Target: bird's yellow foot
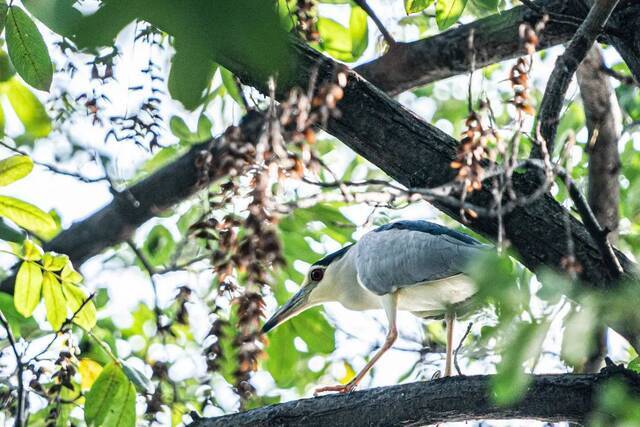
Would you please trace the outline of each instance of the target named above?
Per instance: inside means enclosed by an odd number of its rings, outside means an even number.
[[[343,384],[331,386],[326,386],[318,388],[314,391],[314,396],[318,396],[321,393],[329,392],[348,393],[352,391],[356,388],[358,384],[353,381],[343,385]]]

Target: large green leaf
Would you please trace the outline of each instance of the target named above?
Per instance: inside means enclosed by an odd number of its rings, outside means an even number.
[[[464,10],[468,0],[437,0],[436,5],[436,21],[439,29],[442,30],[446,29],[457,22]]]
[[[56,224],[49,214],[28,203],[12,197],[6,196],[0,196],[0,215],[11,220],[18,225],[28,230],[36,232],[52,230],[56,228]]]
[[[42,292],[45,303],[46,311],[46,316],[54,331],[58,331],[66,319],[67,315],[67,304],[61,285],[56,277],[51,272],[45,272],[43,277],[42,286]]]
[[[72,321],[83,328],[83,329],[88,330],[92,329],[96,323],[96,309],[92,300],[85,303],[88,297],[85,292],[80,288],[72,283],[63,281],[62,286],[63,292],[67,302],[67,304],[72,313],[76,313]],[[84,305],[78,313],[78,311],[84,302]]]
[[[420,12],[430,6],[435,0],[404,0],[405,10],[407,15]]]
[[[14,66],[19,75],[29,84],[35,88],[46,91],[48,91],[52,82],[53,70],[53,66],[49,55],[48,50],[43,38],[35,24],[32,20],[20,7],[12,6],[9,11],[7,18],[6,29],[6,39],[9,55]]]
[[[25,317],[30,317],[40,300],[43,281],[43,276],[41,268],[37,263],[29,261],[24,261],[20,267],[17,274],[16,279],[14,295],[14,303],[17,311]]]
[[[8,98],[16,114],[23,125],[27,134],[34,138],[40,138],[48,136],[52,128],[51,119],[46,112],[45,108],[38,98],[26,87],[17,79],[13,78],[0,86]]]
[[[0,0],[0,33],[4,30],[6,23],[7,16],[8,10],[8,6],[6,2],[6,0]]]
[[[120,366],[113,362],[105,366],[89,391],[86,395],[85,406],[85,420],[88,426],[113,427],[134,427],[136,422],[135,401],[136,396],[134,386],[127,378]]]
[[[19,155],[15,155],[1,161],[0,162],[0,186],[5,186],[26,176],[33,170],[33,161],[27,156]]]
[[[320,47],[330,55],[339,60],[350,62],[354,61],[352,50],[351,34],[349,30],[337,22],[329,18],[319,17],[317,25],[321,40]]]

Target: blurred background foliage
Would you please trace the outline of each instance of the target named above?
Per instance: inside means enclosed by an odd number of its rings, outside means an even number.
[[[11,193],[40,204],[49,227],[38,227],[1,211],[0,235],[8,250],[24,258],[25,237],[41,245],[76,220],[106,203],[110,197],[175,160],[195,145],[220,134],[253,106],[267,109],[270,102],[218,63],[240,60],[248,75],[286,79],[293,66],[287,32],[301,35],[315,48],[351,66],[381,56],[386,43],[363,9],[350,0],[256,2],[247,0],[182,1],[179,8],[173,0],[24,0],[0,4],[6,27],[0,53],[0,130],[6,158],[19,152],[34,158],[34,182]],[[315,308],[282,325],[258,345],[258,371],[241,379],[243,343],[238,341],[238,324],[243,316],[237,296],[244,289],[252,289],[247,270],[232,269],[229,280],[210,267],[235,254],[218,252],[225,238],[218,228],[193,228],[204,221],[217,224],[239,217],[233,232],[241,239],[249,233],[243,224],[251,197],[251,175],[230,178],[240,189],[231,200],[217,205],[214,199],[227,191],[224,179],[145,224],[131,240],[107,251],[83,267],[84,289],[97,310],[95,327],[50,326],[42,303],[25,318],[12,295],[0,293],[0,308],[22,352],[34,365],[23,374],[29,379],[29,425],[134,425],[136,416],[141,424],[176,425],[190,421],[192,412],[211,416],[307,396],[318,383],[349,380],[382,342],[385,326],[377,314],[352,314],[339,307]],[[623,316],[638,325],[638,288],[631,283],[616,294],[580,291],[568,278],[546,270],[534,275],[508,256],[508,247],[477,262],[474,276],[480,290],[474,311],[460,321],[473,323],[458,355],[463,373],[492,373],[496,401],[501,404],[516,403],[528,385],[527,373],[579,371],[596,344],[594,334],[614,316]],[[382,182],[387,175],[328,135],[319,133],[317,139],[286,148],[301,158],[309,155],[314,160],[302,175],[269,181],[275,230],[283,262],[266,268],[269,288],[261,288],[269,312],[295,292],[309,265],[324,255],[356,240],[364,231],[398,218],[429,218],[469,233],[425,203],[395,192]],[[384,23],[398,41],[412,41],[511,7],[515,2],[495,0],[391,0],[370,3],[384,12]],[[638,125],[640,121],[640,89],[636,86],[615,81],[615,93],[623,118],[619,248],[634,257],[639,255],[640,166]],[[402,317],[404,328],[398,344],[362,387],[431,378],[441,369],[445,334],[441,322]],[[398,100],[424,119],[457,138],[466,127],[468,75],[428,85],[397,96]],[[507,137],[512,134],[516,112],[508,102],[514,94],[506,79],[512,62],[490,66],[472,76],[473,101],[490,100],[496,125]],[[564,161],[574,180],[584,189],[588,167],[584,106],[574,92],[563,111],[557,138],[575,141]],[[610,384],[598,399],[599,405],[622,425],[640,425],[639,403],[618,384]],[[3,340],[0,398],[5,422],[17,416],[16,381],[9,340]],[[531,104],[538,106],[556,50],[535,55],[531,76]],[[640,373],[640,360],[628,344],[610,330],[609,355]],[[627,77],[630,72],[610,48],[603,47],[610,68]],[[107,381],[117,386],[110,403],[99,400]],[[554,198],[569,206],[565,187],[553,187]],[[9,278],[16,256],[6,255],[4,276]],[[611,425],[611,419],[598,414],[593,425]],[[125,424],[117,424],[107,413],[121,414]],[[525,150],[532,144],[524,132],[521,147]],[[80,188],[91,188],[80,197],[73,192]]]

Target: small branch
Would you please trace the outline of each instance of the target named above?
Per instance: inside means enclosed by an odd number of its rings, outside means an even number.
[[[568,87],[579,65],[585,57],[601,31],[619,0],[600,0],[595,2],[589,13],[572,38],[563,54],[558,57],[553,70],[549,78],[541,104],[537,120],[541,136],[547,145],[548,152],[553,156],[555,138],[561,110]],[[539,146],[533,146],[531,156],[535,158],[541,158],[543,154]]]
[[[393,37],[388,31],[384,25],[372,9],[368,4],[366,0],[354,0],[355,3],[362,8],[373,21],[383,36],[390,48],[393,48],[397,43]]]
[[[46,169],[56,174],[72,177],[77,179],[82,182],[87,183],[94,183],[104,181],[108,179],[106,177],[94,178],[88,178],[81,175],[77,173],[68,171],[61,169],[56,166],[46,163],[34,160],[30,155],[0,140],[0,145],[17,154],[23,155],[28,157],[32,159],[33,163]]]
[[[463,343],[469,334],[473,325],[473,322],[469,322],[467,326],[466,330],[463,336],[460,340],[459,343],[454,352],[454,356],[453,360],[454,362],[454,366],[458,374],[458,375],[462,376],[463,375],[459,366],[457,358],[459,350],[460,350],[463,344]]]
[[[15,424],[16,427],[21,427],[26,425],[25,412],[26,399],[24,383],[23,382],[24,365],[17,349],[16,342],[10,327],[9,323],[1,310],[0,312],[0,322],[6,331],[8,339],[16,360],[18,385],[17,394],[17,404]]]
[[[622,84],[632,86],[638,86],[638,83],[630,76],[624,75],[608,67],[603,63],[600,66],[599,70],[605,74],[617,80]]]

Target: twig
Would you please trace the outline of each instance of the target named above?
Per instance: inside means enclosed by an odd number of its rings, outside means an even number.
[[[563,54],[558,57],[553,70],[549,78],[541,104],[537,120],[542,139],[546,142],[549,153],[553,153],[554,143],[561,110],[568,87],[579,65],[585,57],[601,31],[619,0],[601,0],[595,2],[584,21],[573,36]],[[535,158],[541,158],[542,154],[539,146],[533,146],[531,156]]]
[[[32,159],[33,163],[46,169],[52,172],[60,175],[69,176],[77,179],[82,182],[87,183],[94,183],[104,181],[108,178],[105,177],[95,178],[88,178],[84,176],[74,172],[68,171],[61,169],[56,166],[46,163],[34,160],[30,155],[17,148],[13,147],[0,139],[0,145],[17,154],[29,157]]]
[[[8,322],[2,311],[0,311],[0,322],[5,329],[7,334],[7,337],[16,359],[18,385],[17,394],[18,394],[15,424],[16,427],[21,427],[27,424],[24,417],[25,413],[25,389],[23,381],[24,365],[17,349],[16,342]]]
[[[362,8],[373,21],[383,36],[383,37],[392,49],[397,43],[393,37],[388,31],[384,25],[378,17],[365,0],[354,0],[355,3]]]
[[[617,80],[621,83],[625,85],[635,86],[639,86],[639,83],[636,82],[632,76],[628,76],[618,72],[609,67],[608,68],[603,62],[600,66],[600,71],[609,76]]]
[[[473,325],[473,322],[469,322],[469,324],[468,324],[465,332],[454,352],[454,358],[453,356],[454,366],[459,376],[463,375],[459,366],[457,358],[459,350],[460,350],[463,344],[463,343],[469,334]]]

